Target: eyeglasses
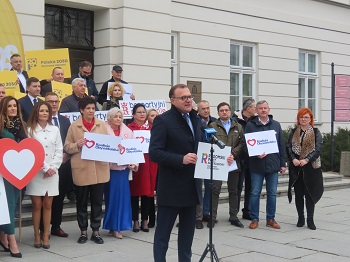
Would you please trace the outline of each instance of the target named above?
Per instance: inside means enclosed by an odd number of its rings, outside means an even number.
[[[219,112],[229,112],[231,110],[229,109],[220,109]]]
[[[146,112],[144,111],[139,111],[141,112],[136,112],[136,114],[146,114]]]
[[[310,119],[310,117],[308,116],[303,116],[299,118],[305,120]]]
[[[189,99],[190,99],[190,100],[194,98],[194,97],[192,94],[191,96],[187,96],[177,97],[173,97],[173,99],[182,99],[180,100],[185,101]]]
[[[57,104],[61,101],[57,100],[48,100],[47,102],[50,104]]]

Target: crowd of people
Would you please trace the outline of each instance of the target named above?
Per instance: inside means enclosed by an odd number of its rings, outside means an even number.
[[[227,180],[229,199],[229,223],[235,227],[244,228],[238,216],[240,210],[241,194],[244,187],[244,204],[242,210],[242,219],[251,220],[249,228],[256,229],[259,225],[260,197],[264,179],[266,183],[267,200],[266,209],[266,227],[281,229],[275,218],[278,173],[285,173],[287,161],[290,174],[288,197],[291,202],[293,187],[298,218],[296,227],[305,226],[304,201],[306,205],[306,222],[309,229],[315,230],[314,215],[315,205],[323,194],[323,184],[320,157],[322,138],[320,131],[314,127],[313,112],[308,108],[299,108],[295,128],[291,131],[288,141],[284,141],[281,125],[270,114],[269,103],[264,100],[256,102],[252,97],[244,101],[242,110],[233,112],[230,105],[224,101],[217,105],[217,119],[211,116],[209,102],[205,100],[199,101],[196,109],[189,87],[179,84],[170,88],[169,95],[172,108],[159,116],[156,109],[146,110],[145,105],[138,103],[133,108],[131,121],[125,121],[119,103],[125,92],[121,66],[112,67],[112,79],[105,81],[99,93],[92,78],[92,64],[84,60],[79,67],[79,72],[72,80],[72,94],[60,101],[58,95],[53,92],[52,81],[63,82],[64,73],[61,67],[53,68],[51,81],[42,86],[40,80],[27,74],[22,68],[21,57],[16,54],[11,57],[12,70],[17,72],[20,90],[27,95],[19,99],[7,95],[4,86],[0,83],[0,138],[9,138],[19,142],[27,137],[39,140],[45,151],[45,159],[42,168],[26,187],[26,195],[31,197],[35,248],[50,249],[50,236],[69,237],[61,226],[64,199],[68,192],[75,190],[77,219],[80,232],[79,245],[88,241],[88,201],[91,205],[90,226],[92,231],[90,239],[97,244],[104,244],[100,229],[108,230],[108,235],[119,239],[123,238],[122,231],[127,230],[149,232],[149,228],[156,227],[154,238],[154,262],[165,262],[171,231],[178,216],[178,261],[191,261],[191,248],[195,229],[204,229],[203,222],[207,222],[207,227],[213,228],[217,222],[217,213],[222,181],[216,180],[212,184],[206,179],[194,179],[194,170],[198,159],[196,154],[199,142],[207,142],[202,133],[203,126],[214,128],[218,139],[232,149],[227,158],[228,165],[236,161],[238,169],[228,173]],[[135,130],[147,130],[151,132],[149,152],[144,154],[145,162],[123,165],[100,161],[81,159],[82,149],[86,145],[85,132],[121,137],[121,139],[133,139]],[[11,224],[0,225],[0,246],[13,257],[22,257],[17,245],[15,235],[15,214],[20,204],[20,190],[4,179]],[[278,153],[249,156],[244,134],[274,130],[278,147]],[[95,117],[97,102],[107,111],[107,123]],[[81,117],[72,123],[59,113],[80,112]],[[212,186],[212,210],[209,209]],[[101,208],[105,201],[105,215]],[[157,202],[155,206],[155,190],[157,194]],[[38,98],[41,94],[45,101]]]

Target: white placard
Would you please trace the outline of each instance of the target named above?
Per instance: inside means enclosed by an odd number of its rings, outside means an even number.
[[[227,158],[231,153],[231,147],[228,146],[221,150],[217,145],[213,145],[214,150],[213,157],[213,179],[218,180],[227,181],[228,178],[229,166],[227,162]],[[210,154],[211,144],[207,143],[200,142],[198,146],[197,157],[198,155],[197,165],[196,163],[194,178],[210,179]]]
[[[149,146],[150,140],[150,130],[135,130],[133,131],[134,135],[134,138],[140,140],[141,144],[141,148],[143,153],[148,153]]]
[[[120,100],[119,102],[120,108],[123,112],[124,118],[127,119],[132,117],[132,110],[135,104],[140,103],[144,104],[144,105],[147,111],[148,110],[152,108],[157,110],[159,114],[164,113],[166,110],[167,112],[166,104],[165,100],[129,100],[123,101],[125,100]]]
[[[8,224],[10,223],[10,219],[9,215],[7,198],[4,183],[3,178],[0,174],[0,204],[1,208],[0,217],[0,225]]]
[[[119,149],[118,147],[121,142],[121,137],[109,135],[100,134],[85,132],[83,137],[87,140],[85,145],[82,148],[82,152],[81,157],[82,159],[99,161],[117,163],[117,159],[119,154]]]
[[[254,156],[263,154],[278,153],[279,151],[276,139],[276,132],[273,130],[270,130],[266,131],[256,132],[245,134],[245,138],[249,156]]]
[[[130,84],[125,84],[121,83],[123,87],[125,92],[124,91],[123,100],[132,100],[130,96],[132,95],[132,85]],[[108,84],[107,91],[111,84],[115,84],[117,82],[108,82]],[[110,98],[107,92],[107,95],[106,99],[109,100],[110,100]]]
[[[70,121],[72,123],[81,117],[81,113],[79,112],[68,112],[66,113],[60,113],[60,115],[67,117]],[[107,121],[107,117],[106,115],[108,111],[109,110],[104,111],[95,111],[95,117],[105,122]]]
[[[121,141],[122,148],[119,149],[121,149],[119,153],[118,159],[117,161],[118,165],[134,164],[139,163],[145,163],[144,155],[140,147],[140,140],[138,139],[127,139]]]

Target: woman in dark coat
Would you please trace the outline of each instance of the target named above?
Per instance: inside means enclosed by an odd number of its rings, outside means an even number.
[[[298,218],[297,227],[301,227],[305,225],[304,208],[304,196],[305,200],[307,213],[307,226],[312,230],[316,230],[313,217],[314,215],[315,204],[319,201],[323,193],[323,180],[321,168],[320,154],[322,145],[322,136],[319,130],[313,127],[314,125],[314,119],[312,111],[308,108],[302,108],[298,110],[296,128],[292,129],[291,133],[288,140],[287,150],[289,161],[289,186],[288,193],[289,203],[292,200],[291,187],[294,187],[296,208],[298,213]]]

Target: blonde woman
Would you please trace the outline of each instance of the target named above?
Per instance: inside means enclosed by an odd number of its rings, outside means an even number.
[[[102,110],[108,110],[112,108],[116,107],[120,108],[119,104],[119,100],[123,100],[123,98],[125,91],[122,84],[119,82],[117,82],[112,84],[108,87],[107,94],[108,95],[110,99],[103,103],[102,108]]]

